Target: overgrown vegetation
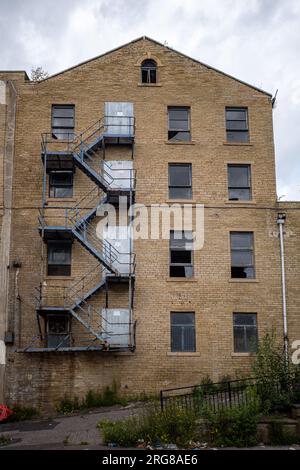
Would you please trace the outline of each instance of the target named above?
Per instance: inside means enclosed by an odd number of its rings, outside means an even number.
[[[250,388],[246,390],[245,404],[241,406],[234,406],[231,408],[225,408],[215,412],[209,407],[203,408],[202,415],[206,420],[209,439],[212,444],[217,446],[232,447],[230,446],[241,447],[253,446],[257,444],[257,425],[259,418],[259,409],[260,401],[254,389]]]
[[[119,396],[115,382],[111,387],[107,386],[103,391],[99,392],[91,390],[88,391],[83,399],[80,400],[78,397],[64,397],[58,405],[57,407],[57,411],[64,414],[70,414],[74,412],[87,409],[100,407],[111,406],[118,404],[124,406],[128,403],[128,399],[124,397]]]
[[[274,421],[269,425],[271,426],[270,437],[270,444],[273,445],[286,445],[299,444],[300,440],[296,433],[289,431],[284,430],[283,425],[282,423],[275,421]]]
[[[196,441],[201,438],[208,439],[211,445],[229,447],[245,447],[257,445],[257,425],[261,414],[276,414],[289,410],[296,397],[295,392],[295,383],[300,383],[300,373],[289,361],[287,365],[283,349],[278,343],[274,330],[261,339],[253,366],[253,380],[243,382],[240,380],[229,384],[235,397],[230,407],[226,405],[229,394],[228,383],[232,379],[226,375],[217,385],[207,376],[203,378],[200,385],[194,389],[191,403],[195,404],[193,410],[183,409],[179,406],[180,400],[174,402],[174,406],[167,408],[163,412],[154,407],[149,408],[147,413],[141,417],[133,417],[115,422],[101,421],[98,426],[102,431],[105,442],[127,447],[143,443],[144,445],[161,446],[172,443],[184,448],[190,441]],[[299,442],[297,436],[285,430],[279,422],[272,425],[271,435],[272,445],[287,445]],[[221,405],[219,410],[212,409],[215,404]],[[213,400],[207,399],[211,395],[215,396]]]
[[[84,410],[92,408],[103,407],[117,405],[125,406],[129,403],[135,401],[143,401],[145,402],[150,401],[154,402],[158,400],[158,396],[154,395],[147,395],[144,393],[137,395],[129,397],[121,397],[118,393],[117,387],[115,383],[111,387],[107,386],[103,391],[99,392],[91,390],[88,391],[83,399],[80,400],[78,397],[69,397],[65,396],[57,406],[57,412],[65,414],[70,414],[76,411]]]
[[[35,418],[39,416],[39,412],[36,408],[27,406],[15,405],[14,404],[11,408],[13,412],[14,413],[10,415],[6,421],[7,422],[13,422],[29,420]]]
[[[0,437],[0,446],[10,445],[8,444],[10,444],[12,440],[10,436],[8,435],[3,435],[1,436]]]
[[[291,362],[289,358],[287,363],[284,351],[277,340],[275,330],[267,334],[261,340],[258,349],[255,360],[252,367],[257,385],[257,391],[261,401],[261,408],[264,413],[272,413],[272,412],[289,410],[293,401],[293,387],[295,379],[296,368]]]
[[[139,441],[154,446],[162,446],[169,443],[173,443],[180,447],[186,446],[189,442],[195,438],[196,430],[196,417],[194,412],[190,410],[184,410],[177,408],[169,408],[162,412],[156,407],[152,407],[140,417],[131,417],[124,420],[112,422],[110,421],[101,421],[98,425],[102,432],[105,443],[115,443],[121,446],[128,447],[135,446]]]

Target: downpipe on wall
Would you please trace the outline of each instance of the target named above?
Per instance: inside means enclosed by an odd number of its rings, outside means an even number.
[[[285,269],[285,265],[284,242],[284,228],[286,217],[285,213],[278,213],[277,222],[279,229],[280,252],[281,262],[281,277],[282,299],[282,305],[283,327],[284,349],[286,367],[288,368],[289,360],[288,353],[289,355],[288,348],[288,342],[289,344],[288,335],[287,313],[286,296],[286,288]]]

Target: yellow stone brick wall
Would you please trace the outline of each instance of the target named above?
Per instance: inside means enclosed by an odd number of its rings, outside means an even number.
[[[276,222],[278,209],[287,212],[286,231],[287,280],[290,339],[300,338],[300,328],[298,318],[299,300],[299,204],[276,204],[276,190],[271,97],[253,88],[146,39],[129,45],[37,84],[26,82],[19,89],[15,147],[12,240],[11,258],[22,262],[18,279],[21,324],[17,347],[26,345],[37,331],[32,294],[45,272],[45,250],[37,229],[37,218],[41,207],[43,170],[40,153],[41,133],[51,129],[51,104],[75,104],[75,132],[80,132],[103,115],[105,101],[133,102],[136,127],[134,166],[137,171],[136,202],[148,205],[168,202],[168,162],[192,163],[193,197],[191,204],[205,204],[205,241],[203,249],[194,253],[195,278],[188,280],[169,279],[169,245],[167,240],[136,240],[134,246],[137,261],[134,318],[137,322],[135,353],[118,353],[25,354],[13,352],[16,346],[9,348],[9,365],[7,375],[7,399],[49,408],[66,395],[83,396],[88,389],[100,389],[116,381],[123,393],[158,392],[161,388],[199,383],[202,377],[208,375],[216,381],[227,375],[250,374],[251,356],[233,353],[232,312],[257,312],[259,337],[274,326],[282,334],[281,282],[278,231]],[[254,231],[256,280],[230,280],[230,230]],[[194,311],[196,322],[196,353],[170,353],[170,311]],[[227,196],[227,165],[231,163],[251,163],[253,199],[250,203],[229,202]],[[225,106],[247,106],[249,111],[250,144],[241,145],[226,144]],[[191,107],[191,142],[187,144],[172,144],[167,141],[168,119],[166,106],[183,105]],[[71,279],[45,279],[50,284],[69,285],[97,262],[74,240]],[[157,86],[140,86],[140,63],[145,55],[155,57],[159,64]],[[80,170],[76,168],[73,201],[48,201],[50,205],[71,205],[93,187],[93,183]],[[123,286],[110,289],[110,306],[127,307],[126,290]],[[117,147],[107,150],[107,159],[129,159],[129,149]],[[104,306],[104,292],[99,292],[91,301],[98,307]],[[47,208],[47,213],[63,218],[64,210]],[[13,310],[15,291],[11,288],[11,301]]]

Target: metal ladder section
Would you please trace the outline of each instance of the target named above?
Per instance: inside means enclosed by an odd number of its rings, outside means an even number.
[[[114,172],[103,158],[99,160],[99,154],[95,152],[105,145],[104,141],[107,129],[104,125],[104,119],[101,119],[68,142],[68,153],[71,152],[75,165],[87,175],[96,186],[90,191],[72,207],[65,209],[65,227],[72,231],[74,238],[91,254],[96,258],[99,264],[63,292],[63,306],[78,321],[98,340],[103,344],[103,335],[111,330],[109,322],[103,317],[102,312],[91,305],[90,298],[101,289],[107,286],[107,273],[113,277],[122,279],[128,282],[129,296],[130,322],[129,329],[132,322],[132,289],[135,266],[135,253],[121,253],[128,256],[129,262],[124,263],[120,262],[120,253],[112,244],[98,236],[96,228],[92,223],[99,207],[107,202],[108,192],[113,188],[114,193],[119,192],[115,179],[119,181],[120,177],[114,178]],[[131,170],[128,188],[120,187],[120,193],[126,193],[131,205],[133,200],[133,193],[135,189],[135,172]],[[39,302],[44,311],[51,308],[44,305],[50,305],[46,296],[41,293],[44,306]],[[42,150],[44,150],[45,164],[47,157],[47,137],[43,137]],[[121,268],[122,264],[128,265],[128,273],[124,274]],[[42,217],[42,232],[48,228]],[[104,197],[100,198],[100,192],[106,193]]]

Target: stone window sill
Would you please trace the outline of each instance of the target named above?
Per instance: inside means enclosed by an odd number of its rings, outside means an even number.
[[[253,145],[252,143],[248,142],[247,143],[243,142],[223,142],[223,145],[230,146],[239,146],[250,147],[248,146],[252,147]]]
[[[167,198],[166,203],[181,204],[181,205],[186,204],[195,204],[196,202],[196,200],[194,199],[168,199]]]
[[[170,145],[195,145],[196,142],[192,140],[193,141],[165,141],[165,144]]]
[[[246,352],[245,353],[239,352],[241,353],[235,352],[237,353],[231,353],[231,356],[234,357],[251,357],[256,355],[256,353]]]
[[[138,83],[138,86],[141,87],[160,87],[163,85],[160,83],[149,83],[151,84],[143,83]]]
[[[259,283],[259,280],[255,279],[251,279],[237,278],[231,278],[227,281],[229,282],[236,283]]]
[[[48,280],[54,280],[52,281],[60,280],[73,281],[74,279],[74,277],[70,276],[47,276],[43,279]]]
[[[172,352],[168,351],[167,354],[167,356],[184,357],[199,357],[200,355],[200,353],[198,352]]]
[[[256,204],[256,201],[252,199],[253,200],[240,200],[236,201],[230,200],[225,200],[225,204],[234,204],[232,205],[241,204],[253,205]]]
[[[175,277],[173,278],[167,278],[167,282],[186,282],[193,283],[191,282],[196,282],[198,281],[194,278],[184,278],[180,277],[176,278]]]
[[[64,202],[76,202],[76,198],[47,198],[47,203]]]

